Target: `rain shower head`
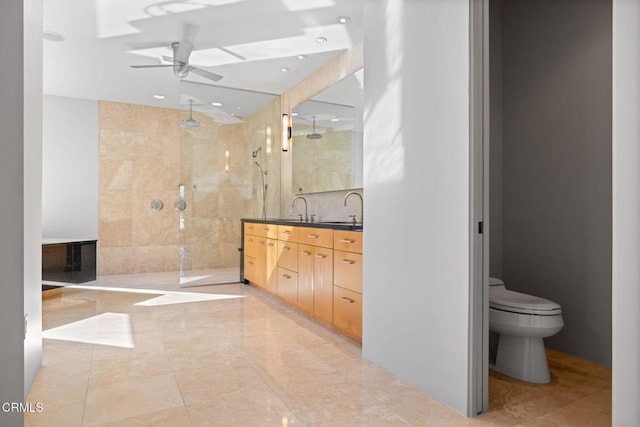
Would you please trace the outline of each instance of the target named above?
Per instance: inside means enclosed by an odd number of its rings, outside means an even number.
[[[258,157],[258,155],[259,155],[261,151],[261,147],[259,147],[251,153],[251,156],[254,158]]]

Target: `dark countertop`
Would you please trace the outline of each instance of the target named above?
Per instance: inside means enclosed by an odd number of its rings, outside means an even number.
[[[341,230],[359,231],[363,232],[363,224],[359,223],[355,225],[350,221],[329,221],[307,222],[291,219],[281,219],[269,218],[265,219],[243,218],[241,222],[265,223],[281,225],[297,226],[302,227],[325,228]]]

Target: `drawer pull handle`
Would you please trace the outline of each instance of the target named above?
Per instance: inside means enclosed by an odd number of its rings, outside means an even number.
[[[284,230],[286,231],[283,231],[283,234],[290,235],[291,233],[292,232],[288,230]]]
[[[255,241],[252,239],[248,239],[248,242],[252,243]]]
[[[341,300],[345,302],[351,304],[349,303],[354,303],[355,301],[355,300],[348,298],[343,296],[342,298],[341,296]]]
[[[284,250],[282,251],[290,251],[291,249],[290,247],[286,246],[285,245],[282,249]]]
[[[272,243],[268,243],[267,245],[268,247],[272,247],[275,245]]]
[[[340,242],[342,243],[346,243],[351,244],[355,243],[355,240],[351,239],[341,239]]]
[[[259,241],[258,244],[264,246],[265,244],[265,242],[263,241]]]
[[[307,251],[302,251],[301,254],[307,256],[311,255],[311,252]]]
[[[253,265],[253,262],[252,261],[248,261],[249,266],[250,265]]]
[[[327,255],[321,254],[316,254],[315,257],[318,258],[323,258],[321,259],[327,258]]]
[[[286,274],[283,274],[283,277],[287,279],[291,279],[291,276]]]
[[[267,227],[262,229],[264,230],[263,231],[267,232],[271,229]]]
[[[347,259],[341,259],[340,262],[345,264],[349,264],[350,265],[355,264],[355,261]]]
[[[314,239],[320,237],[316,234],[308,234],[307,236],[308,238],[312,238]]]

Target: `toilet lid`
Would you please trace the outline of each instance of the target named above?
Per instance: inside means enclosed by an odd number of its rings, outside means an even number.
[[[549,315],[556,315],[561,314],[561,306],[554,302],[539,297],[508,290],[502,287],[497,289],[492,287],[490,290],[490,307],[496,309],[526,314]]]

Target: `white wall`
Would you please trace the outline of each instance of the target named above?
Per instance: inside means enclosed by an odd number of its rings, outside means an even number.
[[[366,230],[364,235],[363,350],[364,356],[464,414],[468,414],[469,319],[470,265],[469,252],[470,190],[469,179],[469,0],[375,0],[364,3],[365,24],[364,175]]]
[[[640,417],[640,334],[637,329],[640,324],[640,244],[640,145],[640,123],[638,119],[640,115],[640,54],[640,2],[628,0],[613,0],[613,7],[613,292],[613,426],[636,426]]]
[[[42,233],[44,238],[58,238],[62,237],[86,239],[98,239],[99,116],[98,102],[94,101],[54,96],[45,96],[43,106],[43,210]]]
[[[4,206],[0,211],[0,262],[2,296],[0,303],[0,402],[21,402],[30,386],[41,364],[41,279],[40,275],[41,233],[41,175],[40,171],[41,145],[42,42],[41,35],[42,4],[38,1],[7,0],[0,2],[0,40],[4,41],[0,46],[0,55],[3,59],[3,65],[0,71],[0,99],[5,101],[0,109],[0,128],[2,132],[2,143],[0,147],[0,196]],[[23,424],[23,414],[0,412],[0,425],[18,426]],[[24,334],[24,313],[29,314],[29,328],[26,338]]]

